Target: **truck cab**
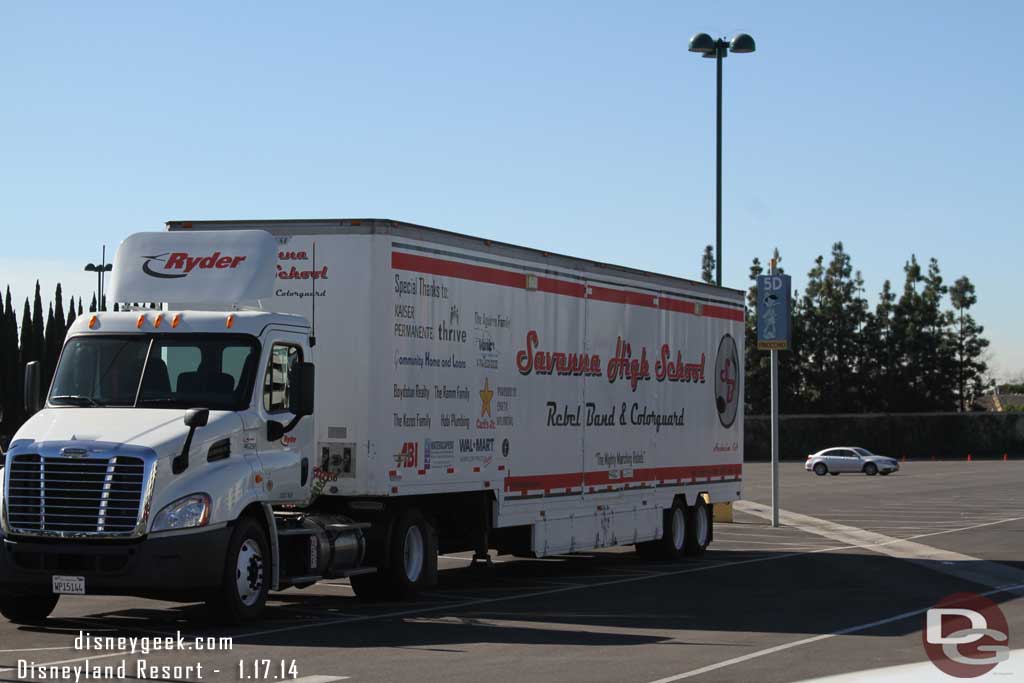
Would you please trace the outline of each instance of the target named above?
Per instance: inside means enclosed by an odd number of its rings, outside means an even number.
[[[224,312],[144,310],[83,316],[71,327],[45,403],[18,431],[7,454],[2,505],[2,582],[22,599],[36,593],[49,603],[59,592],[132,592],[173,599],[207,589],[220,595],[237,520],[252,519],[264,537],[251,539],[238,558],[246,578],[234,587],[241,607],[256,605],[271,583],[269,529],[272,504],[306,504],[310,491],[312,446],[311,387],[307,322],[297,316],[253,311]]]

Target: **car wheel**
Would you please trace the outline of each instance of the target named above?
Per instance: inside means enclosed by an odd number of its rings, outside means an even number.
[[[29,625],[41,623],[50,615],[57,605],[60,595],[39,594],[26,596],[6,595],[0,596],[0,613],[11,622],[17,624]]]
[[[877,474],[878,470],[877,466],[873,463],[867,463],[864,467],[864,473],[869,476],[873,476]]]
[[[651,541],[637,544],[636,548],[639,555],[646,559],[671,560],[680,558],[686,550],[689,527],[685,503],[681,504],[677,501],[669,509],[664,511],[664,520],[662,538]]]
[[[819,476],[824,476],[829,472],[827,467],[824,463],[818,462],[820,463],[815,464],[813,468],[814,473]]]
[[[216,595],[207,600],[207,606],[213,618],[221,623],[236,624],[255,619],[262,613],[268,596],[272,565],[266,533],[262,524],[252,517],[242,517],[236,524],[229,542],[222,585]]]

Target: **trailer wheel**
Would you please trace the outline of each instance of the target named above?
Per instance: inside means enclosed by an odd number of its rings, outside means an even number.
[[[351,577],[351,584],[357,596],[366,600],[397,599],[411,599],[423,588],[427,586],[430,579],[431,569],[436,557],[436,545],[431,527],[417,509],[411,508],[401,514],[393,526],[390,541],[390,565],[374,574],[358,575]]]
[[[692,556],[697,556],[704,553],[711,540],[713,521],[710,508],[702,496],[698,496],[693,506],[689,507],[689,513],[686,520],[687,524],[687,540],[684,550],[685,554]]]
[[[215,620],[229,624],[236,624],[257,618],[264,609],[268,593],[271,574],[271,560],[266,533],[263,526],[252,517],[243,517],[238,520],[229,542],[222,585],[217,594],[206,601],[209,611]]]
[[[636,549],[639,555],[645,559],[668,560],[679,559],[684,553],[688,542],[689,528],[687,511],[684,503],[675,501],[670,509],[665,510],[662,538],[652,541],[636,544]]]
[[[12,623],[28,625],[37,624],[43,621],[50,615],[57,605],[60,596],[55,594],[40,594],[27,596],[4,595],[0,597],[0,613]]]

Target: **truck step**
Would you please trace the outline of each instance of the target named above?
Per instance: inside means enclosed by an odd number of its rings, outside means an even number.
[[[277,529],[277,536],[305,536],[314,535],[314,531],[312,529],[300,528],[291,528],[287,529]]]
[[[372,527],[372,523],[368,522],[352,522],[354,523],[334,524],[328,526],[331,528],[339,531],[346,530],[351,530],[368,529]]]
[[[287,577],[281,577],[281,582],[284,583],[286,582],[292,584],[302,584],[315,583],[325,578],[316,574],[311,576]]]

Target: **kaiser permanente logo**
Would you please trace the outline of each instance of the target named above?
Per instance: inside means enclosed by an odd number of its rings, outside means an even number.
[[[246,261],[246,256],[227,256],[216,250],[213,254],[202,256],[193,256],[186,252],[169,252],[141,257],[145,260],[142,266],[143,272],[152,277],[167,279],[184,278],[195,270],[236,269],[241,262]]]
[[[930,660],[941,670],[948,675],[960,678],[974,678],[989,672],[1001,662],[1009,658],[1009,630],[1005,615],[995,603],[981,596],[971,593],[958,593],[946,597],[935,606],[927,611],[925,627],[922,633],[924,648]]]

